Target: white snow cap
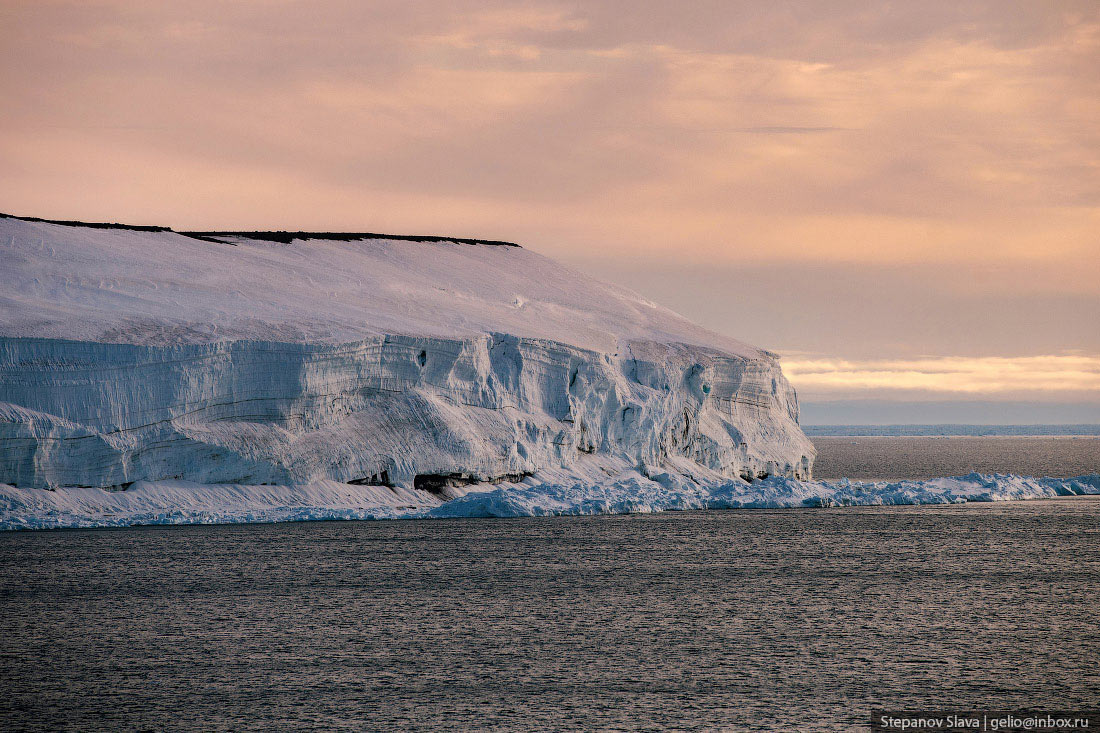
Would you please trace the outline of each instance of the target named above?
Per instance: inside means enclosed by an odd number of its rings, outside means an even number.
[[[315,238],[278,242],[227,234],[198,238],[166,230],[152,231],[74,226],[6,217],[0,219],[0,241],[4,262],[0,276],[0,336],[54,338],[134,344],[204,343],[242,339],[336,344],[389,333],[458,338],[494,332],[549,340],[609,353],[628,340],[675,342],[716,348],[731,356],[754,359],[768,355],[759,349],[710,331],[621,287],[603,283],[521,247],[496,244],[380,239],[343,240]]]

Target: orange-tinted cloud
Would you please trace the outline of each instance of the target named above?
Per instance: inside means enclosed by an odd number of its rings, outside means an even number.
[[[744,319],[781,331],[757,301],[736,302],[727,318],[716,318],[683,275],[696,267],[735,274],[709,292],[724,303],[741,267],[775,282],[775,295],[793,304],[782,324],[809,310],[835,308],[831,299],[792,290],[786,273],[792,268],[915,273],[903,288],[957,299],[960,282],[998,303],[1022,293],[1050,300],[1072,292],[1074,303],[1038,304],[1038,310],[1100,321],[1100,10],[1095,2],[951,1],[899,4],[843,0],[797,7],[755,2],[453,2],[150,2],[0,1],[0,210],[49,217],[122,220],[196,228],[307,228],[449,233],[515,240],[556,257],[583,264],[599,253],[602,275],[617,279],[614,264],[680,274],[683,287],[661,299],[720,330],[742,337]],[[889,338],[837,340],[836,355],[873,350],[901,355],[906,334],[928,333],[929,309],[902,308]],[[1040,323],[1022,327],[993,350],[1031,356],[1051,348]],[[1060,349],[1094,348],[1070,329]],[[806,348],[789,328],[773,348]],[[961,353],[957,335],[942,345],[943,353]]]
[[[1076,398],[1100,403],[1100,355],[1061,354],[1026,357],[986,357],[982,358],[942,357],[902,360],[844,360],[793,355],[783,359],[784,371],[803,397],[814,400],[882,396],[910,399],[922,395],[932,398],[959,397],[970,399],[1029,399],[1042,398],[1066,401]]]

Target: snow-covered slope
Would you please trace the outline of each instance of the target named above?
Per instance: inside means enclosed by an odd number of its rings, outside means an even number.
[[[295,240],[289,243],[223,235],[215,242],[173,232],[67,226],[2,217],[0,235],[4,265],[0,273],[0,335],[153,346],[201,344],[238,340],[312,344],[341,344],[397,334],[453,340],[474,339],[495,333],[557,342],[581,349],[612,354],[629,341],[676,342],[702,346],[742,360],[764,358],[762,350],[711,332],[627,290],[591,278],[515,245],[383,240]]]
[[[362,484],[390,486],[386,506],[424,505],[461,495],[476,481],[562,485],[630,475],[665,476],[673,483],[716,486],[738,477],[809,477],[815,451],[797,426],[797,400],[772,354],[708,331],[626,290],[596,281],[527,250],[498,244],[380,239],[190,236],[173,232],[73,226],[3,217],[0,224],[0,482],[22,488],[79,487],[123,489],[137,482],[299,487]]]

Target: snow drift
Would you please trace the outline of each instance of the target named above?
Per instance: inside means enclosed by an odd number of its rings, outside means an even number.
[[[799,428],[797,399],[772,354],[708,331],[626,290],[593,280],[523,248],[498,242],[294,233],[179,233],[160,228],[93,227],[0,217],[0,477],[5,499],[83,517],[82,512],[19,492],[58,488],[54,499],[83,497],[99,510],[143,517],[201,505],[230,518],[261,496],[258,516],[281,516],[295,505],[340,508],[382,507],[391,514],[437,505],[495,482],[506,492],[529,488],[643,480],[658,486],[716,487],[768,477],[810,478],[814,450]]]

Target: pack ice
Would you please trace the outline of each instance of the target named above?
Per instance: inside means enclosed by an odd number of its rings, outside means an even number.
[[[0,225],[0,483],[20,490],[144,488],[169,481],[175,501],[185,501],[183,486],[235,486],[236,495],[250,487],[360,487],[364,507],[430,506],[497,483],[506,486],[605,482],[621,475],[690,485],[778,477],[809,478],[815,451],[798,426],[798,403],[773,354],[706,330],[624,289],[602,283],[519,246],[493,242],[350,235],[179,233],[164,229],[75,225],[2,216]]]

